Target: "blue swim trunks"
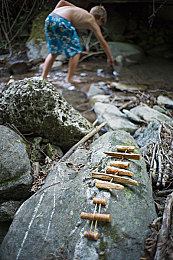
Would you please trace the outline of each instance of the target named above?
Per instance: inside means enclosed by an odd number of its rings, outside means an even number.
[[[64,18],[53,12],[46,18],[45,23],[45,29],[46,35],[49,51],[49,53],[58,55],[62,53],[64,51],[66,56],[69,58],[81,52],[82,51],[82,47],[80,42],[79,37],[74,27],[71,23],[71,22]]]

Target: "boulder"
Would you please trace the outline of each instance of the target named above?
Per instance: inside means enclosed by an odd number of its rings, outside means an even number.
[[[146,122],[139,117],[128,110],[127,109],[123,109],[123,111],[122,112],[126,115],[129,120],[133,122],[139,124],[144,123]]]
[[[130,112],[131,112],[138,116],[142,119],[148,122],[150,122],[154,120],[157,120],[159,122],[166,122],[171,125],[173,125],[173,119],[166,115],[152,108],[145,104],[141,104],[143,105],[140,105],[136,107],[131,109]]]
[[[112,83],[111,84],[111,88],[115,88],[117,90],[130,92],[131,91],[137,91],[142,90],[144,91],[146,87],[142,86],[141,88],[141,86],[131,85],[124,83],[118,82],[114,82]]]
[[[157,105],[154,105],[153,108],[155,110],[159,111],[159,112],[164,114],[167,115],[167,110],[163,108],[163,105],[162,107]]]
[[[24,60],[19,60],[11,62],[10,62],[6,65],[8,65],[8,68],[11,74],[19,74],[26,73],[29,69],[30,67],[28,62]]]
[[[75,153],[71,155],[68,161],[57,164],[49,175],[43,188],[35,194],[22,205],[17,212],[8,232],[2,244],[0,256],[4,260],[17,260],[28,259],[32,260],[53,259],[80,259],[82,260],[99,259],[103,258],[112,260],[116,259],[139,260],[143,255],[143,243],[148,231],[148,226],[156,216],[155,208],[153,202],[151,185],[146,170],[145,160],[141,158],[139,161],[129,160],[130,164],[129,170],[134,172],[134,179],[138,181],[139,187],[126,185],[124,191],[112,190],[100,190],[95,187],[95,180],[92,179],[91,174],[94,171],[104,171],[109,162],[112,158],[103,153],[106,151],[114,151],[116,144],[135,145],[137,153],[139,152],[134,139],[127,133],[123,131],[115,131],[104,134],[100,137],[90,146],[90,151],[83,148],[77,149]],[[92,204],[93,197],[107,198],[107,207],[102,207],[101,213],[111,214],[111,223],[98,222],[97,231],[99,234],[99,238],[97,242],[89,241],[84,236],[84,231],[89,230],[90,226],[89,221],[80,219],[81,212],[94,212],[95,205]]]
[[[160,124],[157,120],[152,120],[147,126],[139,128],[135,133],[134,136],[133,136],[139,146],[143,148],[145,150],[147,150],[147,145],[150,143],[156,143],[156,141],[158,141],[159,128]]]
[[[162,95],[160,95],[159,97],[158,95],[157,102],[159,104],[165,105],[165,107],[172,109],[173,109],[173,99],[170,98]]]
[[[41,39],[37,39],[36,43],[34,39],[32,39],[30,40],[26,43],[27,51],[28,49],[27,54],[28,58],[31,62],[31,60],[35,60],[39,58],[41,58],[45,59],[49,53],[47,45],[47,43],[44,39],[44,41]]]
[[[11,221],[9,222],[0,222],[0,244],[1,244],[4,238],[8,231],[9,227],[11,223]]]
[[[91,97],[89,101],[91,106],[93,107],[96,102],[107,103],[109,104],[110,102],[110,95],[105,95],[97,94],[99,95],[91,96]]]
[[[45,20],[49,13],[49,11],[44,11],[40,13],[39,14],[34,20],[33,20],[31,32],[30,36],[26,43],[27,51],[27,56],[29,60],[33,60],[38,58],[42,58],[45,59],[49,52],[48,53],[48,48],[46,40],[45,28],[44,23],[45,25]]]
[[[10,129],[2,125],[0,127],[0,170],[0,195],[1,201],[10,200],[18,200],[30,197],[30,190],[32,182],[31,171],[31,167],[27,152],[26,151],[26,147],[23,139]]]
[[[9,201],[5,201],[7,202],[0,203],[0,222],[4,223],[2,222],[12,221],[17,210],[23,202],[24,201],[17,201],[11,200]]]
[[[124,130],[131,133],[132,134],[136,131],[138,127],[135,124],[128,120],[128,119],[125,114],[122,113],[115,105],[111,104],[105,104],[100,102],[96,102],[94,106],[94,110],[97,115],[99,122],[101,123],[105,121],[107,122],[107,125],[105,127],[108,131],[117,130],[117,129]]]
[[[33,133],[39,136],[49,139],[50,143],[60,146],[63,150],[67,150],[81,139],[92,127],[91,123],[87,120],[69,104],[66,101],[52,84],[37,78],[26,78],[23,80],[15,81],[7,86],[2,93],[2,98],[0,102],[0,111],[4,122],[8,122],[13,124],[23,133]]]
[[[133,44],[122,42],[108,42],[110,49],[115,60],[118,55],[122,56],[125,63],[126,62],[130,62],[130,60],[133,60],[135,64],[135,62],[139,62],[143,56],[143,53],[141,49]]]
[[[24,140],[17,134],[12,130],[7,127],[0,125],[0,243],[1,243],[6,234],[15,214],[17,210],[23,202],[25,200],[31,195],[30,191],[32,183],[31,171],[31,167],[27,152],[26,153],[26,148]]]
[[[104,89],[105,87],[105,83],[103,82],[99,82],[97,83],[92,83],[90,86],[88,93],[87,93],[89,98],[96,95],[104,95],[105,93]]]

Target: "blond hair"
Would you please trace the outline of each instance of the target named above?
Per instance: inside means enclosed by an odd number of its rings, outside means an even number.
[[[104,7],[102,6],[96,6],[92,8],[91,7],[90,13],[96,18],[94,19],[98,19],[103,18],[101,19],[103,24],[105,24],[107,21],[107,13]]]

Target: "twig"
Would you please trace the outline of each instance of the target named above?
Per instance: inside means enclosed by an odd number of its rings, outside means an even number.
[[[85,136],[76,144],[60,159],[56,165],[63,161],[65,161],[77,148],[77,147],[85,142],[90,138],[101,130],[101,128],[105,126],[106,124],[106,122],[103,123],[99,126],[90,131],[86,136]],[[46,187],[42,189],[37,191],[38,192],[33,195],[35,195],[39,194],[41,192],[46,189],[48,189],[48,188],[58,184],[61,182],[57,181],[59,182],[52,183],[51,185],[47,186]]]
[[[164,155],[171,165],[173,165],[173,163],[169,158],[167,154],[165,152],[163,148],[164,147],[161,147],[163,155]]]
[[[172,130],[173,130],[173,126],[172,126],[165,122],[164,124],[170,128]]]
[[[22,11],[24,6],[26,2],[26,1],[27,0],[23,1],[23,3],[14,21],[13,22],[12,26],[11,26],[10,30],[11,32],[13,28],[16,23],[18,18],[20,15],[21,11]]]
[[[155,179],[156,177],[157,163],[155,159],[154,158],[153,167],[152,177]]]
[[[160,151],[158,151],[158,182],[157,180],[156,186],[159,186],[161,182],[162,176],[162,164]]]
[[[2,28],[2,31],[4,39],[4,45],[6,49],[6,44],[9,48],[9,52],[10,52],[9,56],[13,55],[12,54],[12,49],[11,44],[12,46],[12,41],[15,39],[18,34],[28,22],[28,20],[31,20],[31,15],[33,12],[33,11],[37,9],[36,6],[37,4],[39,7],[39,8],[43,5],[45,1],[44,0],[38,1],[35,0],[29,12],[25,18],[25,19],[20,27],[17,25],[17,21],[20,16],[22,11],[24,11],[25,13],[24,6],[27,6],[27,2],[28,1],[24,0],[19,11],[13,21],[9,15],[11,11],[9,7],[10,7],[7,0],[3,0],[1,1],[2,3],[0,9],[2,10],[2,14],[0,18],[0,24]],[[18,30],[14,29],[15,25]],[[13,24],[11,25],[10,26],[10,21]],[[15,6],[13,6],[13,9],[15,9]],[[18,1],[15,1],[15,5],[16,3]]]
[[[160,260],[165,259],[164,257],[168,239],[169,237],[169,233],[171,222],[171,218],[173,202],[173,191],[167,198],[165,204],[165,208],[164,210],[162,224],[160,232],[158,238],[157,243],[157,247],[155,255],[154,260]]]
[[[58,163],[61,161],[65,161],[77,148],[77,147],[85,142],[90,138],[101,130],[101,128],[102,128],[108,123],[106,122],[103,123],[92,130],[85,136],[76,144],[62,157]]]
[[[159,144],[155,143],[153,150],[152,157],[150,165],[150,181],[152,181],[152,172],[154,160],[157,146]]]
[[[164,107],[166,106],[162,105],[160,106],[166,113],[167,114],[173,119],[173,117],[169,110]],[[164,125],[164,124],[163,123],[163,125]]]
[[[169,190],[164,190],[158,191],[155,193],[157,197],[158,195],[160,197],[170,195],[168,194],[173,193],[173,189],[167,189]]]
[[[13,34],[13,37],[9,40],[13,41],[14,39],[23,28],[26,24],[28,19],[31,15],[33,10],[34,10],[36,2],[37,1],[35,1],[30,11],[25,19],[25,21],[18,30],[14,36]]]
[[[136,102],[136,98],[135,100],[132,100],[124,104],[120,107],[119,108],[120,111],[127,107],[127,106]]]
[[[91,31],[90,30],[89,36],[88,36],[86,41],[86,45],[85,48],[86,46],[86,51],[89,51],[90,50],[89,43],[90,43],[93,32]]]
[[[90,53],[86,52],[82,52],[83,54],[87,54],[85,56],[80,59],[80,62],[90,57],[91,56],[101,54],[105,52],[101,51],[98,51],[96,52],[88,52]]]
[[[10,21],[9,16],[10,11],[9,13],[9,10],[8,1],[4,1],[5,4],[4,4],[6,11],[7,18],[7,22],[9,30],[9,33],[11,37]]]
[[[6,31],[4,27],[3,21],[2,23],[0,18],[0,21],[1,27],[7,42],[7,44],[4,44],[9,46],[10,57],[12,53],[12,49],[10,40]]]
[[[82,116],[83,115],[89,112],[93,111],[93,107],[89,108],[91,109],[85,110],[86,111],[82,112]]]
[[[150,27],[152,27],[153,22],[156,15],[161,8],[166,4],[168,0],[165,0],[156,10],[155,7],[155,0],[153,0],[153,11],[152,16],[151,14],[148,18],[149,22],[148,20]]]
[[[15,131],[16,131],[18,135],[22,137],[23,140],[27,143],[32,145],[33,143],[27,140],[24,136],[13,123],[11,126],[9,123],[7,125]],[[47,158],[48,157],[46,153],[40,148],[39,147],[40,152],[44,154],[43,155]]]

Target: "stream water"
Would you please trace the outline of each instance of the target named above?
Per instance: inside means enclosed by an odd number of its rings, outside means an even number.
[[[159,90],[173,93],[173,61],[167,59],[155,57],[145,57],[140,63],[136,64],[132,64],[121,67],[115,65],[115,69],[119,74],[119,81],[131,85],[139,86],[145,90],[150,91],[154,90],[155,91]],[[112,83],[116,79],[110,75],[111,73],[105,59],[101,58],[91,58],[93,59],[83,61],[79,64],[75,75],[80,75],[83,79],[83,83],[77,84],[77,88],[81,89],[82,88],[88,86],[92,83],[100,81],[111,81]],[[66,64],[56,70],[52,70],[49,74],[49,79],[54,83],[60,85],[61,80],[63,82],[66,76],[67,72],[67,64]],[[14,80],[22,79],[25,77],[40,76],[41,73],[42,72],[36,69],[27,73],[19,75],[14,75]],[[9,81],[9,77],[1,77],[0,82],[1,86]]]
[[[134,89],[142,91],[151,93],[157,96],[160,94],[166,95],[171,98],[173,98],[173,61],[171,60],[155,57],[145,57],[140,63],[136,64],[132,64],[120,67],[115,65],[115,71],[120,74],[118,75],[119,82],[127,86],[132,86]],[[76,75],[82,79],[82,83],[73,85],[64,83],[65,78],[67,74],[68,64],[65,64],[58,68],[50,71],[48,80],[52,82],[57,88],[60,92],[64,89],[76,89],[88,92],[91,84],[100,82],[109,83],[117,81],[117,77],[113,76],[111,71],[109,67],[106,62],[106,59],[99,57],[93,57],[88,60],[80,62],[76,71]],[[23,74],[19,74],[13,75],[15,80],[22,79],[26,77],[40,76],[42,71],[37,68],[33,69],[27,73]],[[9,80],[9,76],[0,78],[0,90],[4,87]]]

